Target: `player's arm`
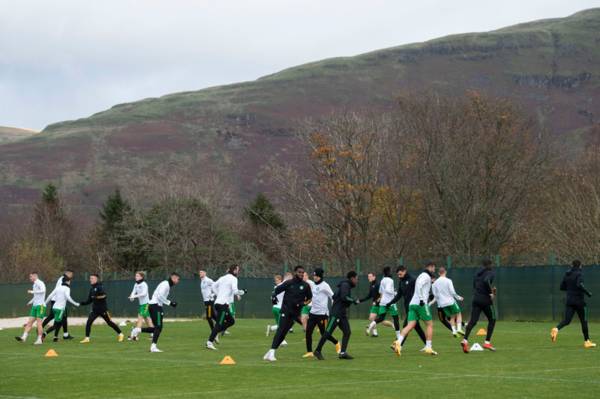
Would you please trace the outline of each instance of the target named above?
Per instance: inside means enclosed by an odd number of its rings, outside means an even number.
[[[359,300],[352,297],[351,294],[351,289],[349,285],[350,284],[342,284],[340,287],[340,297],[343,302],[347,304],[355,304],[359,303]]]
[[[418,278],[416,282],[416,287],[415,289],[417,293],[420,302],[419,303],[420,306],[424,306],[427,302],[429,299],[429,294],[428,290],[425,289],[426,285],[426,284],[423,278]]]
[[[94,299],[98,300],[99,299],[105,299],[107,296],[105,292],[104,291],[103,286],[102,284],[98,284],[97,288],[97,292],[95,296],[94,295]]]
[[[134,299],[139,297],[139,295],[135,294],[135,293],[136,288],[134,284],[134,288],[133,288],[131,293],[128,298],[133,301]]]
[[[157,290],[157,295],[160,302],[165,304],[168,305],[173,306],[173,304],[172,301],[169,300],[166,293],[165,292],[164,285],[158,289]],[[176,307],[176,302],[175,305]]]
[[[463,302],[464,298],[456,293],[452,280],[449,280],[449,284],[450,292],[455,299]]]
[[[79,307],[80,305],[80,304],[72,299],[70,295],[70,288],[67,288],[66,293],[66,297],[67,301],[74,305],[74,306]]]
[[[84,301],[81,302],[80,305],[87,305],[92,303],[93,301],[92,293],[93,289],[90,289],[88,296],[88,298]]]
[[[244,295],[246,292],[246,290],[239,290],[238,287],[238,282],[236,278],[232,283],[232,289],[235,294],[235,295],[240,296]],[[239,301],[239,298],[238,299]]]
[[[311,302],[312,300],[312,290],[310,284],[306,284],[307,288],[305,295],[305,303],[307,304]]]
[[[45,302],[47,305],[56,295],[56,289],[54,289],[48,296]]]
[[[281,284],[275,287],[275,288],[272,294],[272,297],[275,297],[282,292],[286,291],[290,284],[291,284],[292,280],[286,280]]]
[[[583,282],[583,278],[580,274],[577,278],[577,287],[584,293],[589,297],[593,296],[592,295],[590,291],[585,287]]]

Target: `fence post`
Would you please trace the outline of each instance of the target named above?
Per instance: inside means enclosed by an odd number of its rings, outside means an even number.
[[[323,259],[322,262],[322,267],[325,272],[327,269],[327,264],[325,259]]]
[[[360,275],[361,263],[360,259],[358,257],[356,260],[356,271],[358,275]]]
[[[556,254],[552,253],[551,252],[548,256],[548,261],[549,265],[554,266],[557,264],[557,260]]]
[[[398,260],[398,265],[400,266],[404,266],[404,258],[405,257],[401,256],[400,257]]]
[[[495,259],[496,267],[500,267],[501,261],[501,256],[499,255],[495,255]]]
[[[449,271],[451,269],[452,265],[452,256],[448,255],[446,261],[446,267]]]
[[[286,260],[284,263],[284,274],[287,273],[288,269],[288,263]]]

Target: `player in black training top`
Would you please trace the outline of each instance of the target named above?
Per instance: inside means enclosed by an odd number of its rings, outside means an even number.
[[[304,279],[305,269],[301,266],[296,266],[294,270],[294,278],[285,281],[276,287],[272,294],[272,303],[277,305],[277,295],[283,292],[285,293],[281,310],[278,328],[273,339],[271,349],[264,355],[263,359],[267,361],[276,361],[275,352],[279,347],[295,321],[300,322],[300,315],[302,307],[311,301],[312,297],[310,286]]]
[[[366,301],[370,299],[372,300],[372,304],[370,308],[368,321],[370,321],[366,328],[366,335],[373,337],[378,337],[378,332],[376,327],[372,329],[369,328],[370,324],[377,318],[379,311],[379,304],[380,294],[379,292],[380,284],[374,272],[369,272],[367,276],[369,283],[369,292],[365,297],[360,299],[361,303]]]
[[[80,343],[89,343],[90,341],[91,328],[93,323],[98,317],[102,317],[108,326],[109,326],[118,334],[117,338],[119,342],[123,342],[124,336],[121,330],[112,320],[109,313],[106,300],[107,296],[97,274],[91,274],[89,279],[91,286],[87,300],[81,302],[81,305],[85,305],[92,304],[92,310],[89,315],[86,325],[85,333],[85,337]]]
[[[347,353],[347,349],[351,333],[350,326],[347,315],[347,310],[350,305],[360,303],[360,299],[354,299],[351,295],[351,290],[357,285],[358,279],[356,271],[351,271],[347,273],[347,278],[339,283],[337,292],[334,294],[331,315],[325,332],[322,336],[313,355],[319,360],[324,360],[321,350],[328,339],[329,339],[336,327],[339,327],[343,333],[341,351],[338,356],[341,359],[350,360],[354,358]]]
[[[560,290],[567,293],[565,314],[564,318],[556,327],[551,330],[551,339],[553,343],[557,341],[558,331],[570,323],[575,313],[578,315],[581,325],[582,331],[584,338],[584,349],[595,348],[596,344],[591,341],[589,337],[588,324],[588,312],[584,297],[584,294],[591,298],[591,294],[584,285],[582,271],[582,266],[580,260],[574,260],[570,269],[565,274],[560,286]]]
[[[398,291],[396,295],[389,304],[395,303],[401,299],[403,299],[403,304],[405,312],[405,318],[403,324],[403,329],[408,323],[408,311],[410,302],[414,294],[415,288],[416,278],[410,274],[405,266],[401,265],[396,270],[397,276],[399,279]],[[426,343],[426,338],[425,333],[420,325],[418,320],[414,329],[425,346]],[[401,345],[403,345],[407,342],[406,336]],[[394,345],[391,346],[392,350],[394,350]]]
[[[487,332],[485,342],[482,348],[495,351],[491,343],[491,339],[495,325],[496,319],[495,311],[493,303],[496,293],[496,289],[493,285],[495,274],[492,268],[492,262],[488,259],[482,260],[482,268],[478,271],[474,277],[473,286],[473,295],[471,315],[469,322],[466,327],[465,336],[461,343],[462,348],[464,353],[469,353],[468,337],[479,319],[481,312],[484,313],[488,320]]]

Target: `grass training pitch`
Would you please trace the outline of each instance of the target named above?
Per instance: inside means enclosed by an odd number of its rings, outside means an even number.
[[[261,358],[269,348],[272,337],[265,337],[265,326],[273,320],[239,319],[230,334],[222,339],[217,352],[204,349],[209,327],[205,321],[166,323],[158,345],[165,353],[149,353],[150,342],[145,334],[140,341],[118,343],[112,330],[101,324],[94,325],[91,344],[80,344],[84,327],[69,328],[77,340],[54,343],[49,338],[42,346],[34,346],[31,335],[26,345],[17,343],[13,336],[21,334],[22,329],[7,329],[0,331],[0,398],[74,398],[97,397],[122,398],[185,398],[192,397],[259,398],[304,398],[319,395],[338,398],[390,398],[407,397],[430,398],[560,398],[600,398],[600,349],[585,350],[577,320],[560,332],[557,344],[550,343],[549,334],[551,323],[498,322],[493,340],[498,352],[474,352],[464,355],[459,346],[460,339],[453,337],[439,322],[435,322],[433,346],[440,354],[436,357],[429,357],[418,352],[422,345],[413,331],[400,358],[388,348],[395,337],[391,328],[379,326],[380,338],[365,337],[364,331],[365,321],[352,320],[353,333],[348,352],[356,358],[349,361],[337,359],[333,345],[327,343],[323,352],[326,360],[304,359],[305,345],[300,325],[294,326],[295,332],[287,337],[289,345],[277,351],[278,362],[268,363]],[[236,361],[236,365],[217,365],[226,354]],[[600,324],[590,324],[592,340],[600,331]],[[60,356],[48,359],[43,355],[52,347]],[[472,336],[470,342],[483,342],[483,337]],[[313,337],[315,347],[319,336],[317,330]],[[479,322],[474,332],[486,324]],[[131,328],[127,327],[123,330],[127,335]],[[336,331],[335,337],[341,338],[340,332]]]

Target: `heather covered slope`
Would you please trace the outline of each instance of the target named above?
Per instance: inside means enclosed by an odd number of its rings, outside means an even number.
[[[23,139],[31,136],[38,133],[36,131],[28,129],[16,128],[14,127],[0,126],[0,144],[14,141]]]
[[[30,201],[42,184],[51,180],[59,182],[70,195],[71,202],[91,206],[98,204],[115,184],[126,184],[141,177],[183,170],[195,176],[215,175],[230,184],[236,198],[244,201],[257,191],[266,188],[260,171],[270,159],[296,162],[299,149],[291,133],[300,119],[325,114],[336,108],[385,108],[400,91],[432,88],[450,93],[474,90],[511,98],[540,120],[549,130],[568,139],[572,133],[585,130],[600,114],[600,9],[592,9],[564,18],[530,22],[490,32],[455,35],[426,42],[384,49],[353,57],[335,58],[298,66],[249,82],[169,95],[116,106],[87,118],[49,125],[41,134],[24,140],[0,145],[0,206]]]

